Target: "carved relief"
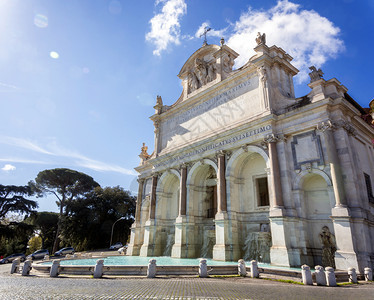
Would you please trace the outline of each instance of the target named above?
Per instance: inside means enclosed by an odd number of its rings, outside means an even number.
[[[207,62],[202,59],[198,58],[196,58],[195,62],[194,67],[189,70],[188,77],[188,93],[190,93],[196,90],[210,82],[216,79],[216,74],[217,70],[216,63],[213,61]]]

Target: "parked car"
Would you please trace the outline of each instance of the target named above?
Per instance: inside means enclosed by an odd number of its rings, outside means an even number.
[[[49,251],[46,249],[40,249],[42,250],[38,250],[31,254],[27,256],[28,259],[32,259],[32,260],[36,259],[40,259],[44,258],[45,255],[49,255]]]
[[[74,248],[72,247],[65,247],[67,248],[63,248],[54,253],[55,256],[59,256],[69,254],[74,254],[75,252]]]
[[[0,259],[0,263],[4,264],[6,263],[10,263],[14,261],[15,259],[20,258],[21,263],[22,262],[26,260],[26,258],[25,254],[21,253],[16,253],[4,258],[1,261]]]
[[[117,250],[122,247],[123,247],[122,243],[120,242],[118,242],[110,246],[109,250]]]

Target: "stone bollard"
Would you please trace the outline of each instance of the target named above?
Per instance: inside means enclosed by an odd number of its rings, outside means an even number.
[[[311,268],[307,265],[303,265],[301,266],[302,270],[302,280],[304,285],[313,285],[312,275],[310,269]]]
[[[326,280],[327,286],[331,286],[333,287],[337,286],[336,281],[335,272],[334,274],[334,269],[331,267],[326,267],[325,272],[326,270]]]
[[[53,260],[52,265],[50,271],[50,277],[58,277],[59,274],[60,260]]]
[[[352,268],[348,268],[349,282],[352,283],[358,283],[357,278],[357,276],[355,268],[351,267]]]
[[[71,259],[71,255],[70,254],[66,254],[65,259]]]
[[[20,259],[18,258],[19,259],[15,259],[12,263],[10,274],[17,273],[19,272],[20,264]]]
[[[46,260],[48,260],[50,259],[49,255],[45,255],[43,258],[44,262]]]
[[[154,259],[150,259],[149,262],[147,272],[147,278],[154,278],[156,275],[156,260]]]
[[[246,273],[246,268],[245,261],[243,259],[239,259],[241,260],[238,260],[238,274],[241,276],[245,277],[247,272]]]
[[[199,268],[199,277],[205,278],[208,277],[207,264],[207,260],[205,259],[200,259]]]
[[[373,281],[373,276],[372,269],[368,267],[367,267],[365,268],[364,269],[365,281]]]
[[[98,259],[100,260],[97,260],[94,270],[94,274],[93,277],[96,278],[101,278],[103,274],[104,260],[102,259]]]
[[[249,263],[251,264],[250,269],[251,278],[258,278],[259,276],[259,274],[257,262],[256,260],[253,260]]]
[[[100,256],[105,256],[104,252],[102,252],[101,251]]]
[[[325,272],[323,267],[319,265],[317,265],[316,267],[315,265],[315,270],[316,284],[319,286],[326,286],[326,277]]]
[[[24,264],[22,272],[22,276],[28,276],[31,270],[32,260],[26,260]]]
[[[86,255],[87,258],[92,258],[92,253],[89,253],[87,254]]]

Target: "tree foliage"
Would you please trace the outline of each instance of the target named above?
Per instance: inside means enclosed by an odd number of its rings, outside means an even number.
[[[58,221],[59,217],[59,214],[54,212],[37,212],[29,216],[25,221],[30,224],[34,226],[41,240],[41,248],[46,249],[52,250],[54,238],[56,234]]]
[[[59,220],[57,228],[55,240],[54,241],[53,252],[56,251],[59,245],[59,238],[65,211],[65,206],[69,203],[82,198],[89,193],[93,191],[93,189],[99,185],[93,178],[86,174],[77,171],[64,168],[57,168],[39,172],[35,180],[32,184],[39,196],[46,194],[54,194],[59,201],[56,202],[60,209]]]
[[[114,228],[113,241],[119,241],[126,242],[129,234],[130,227],[133,222],[135,210],[135,197],[131,196],[129,192],[118,186],[116,187],[107,187],[105,188],[97,187],[81,201],[68,202],[66,209],[66,218],[64,224],[63,236],[66,244],[72,245],[79,250],[105,248],[109,246],[112,226],[119,218],[124,217],[124,219],[117,222]],[[85,249],[78,249],[85,247]]]
[[[26,199],[25,196],[33,196],[33,191],[30,186],[24,186],[4,185],[0,185],[0,220],[4,219],[5,216],[9,213],[16,213],[27,214],[33,211],[38,205],[36,201]]]

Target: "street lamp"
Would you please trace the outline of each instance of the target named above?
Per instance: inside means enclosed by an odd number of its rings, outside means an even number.
[[[122,217],[120,218],[113,223],[111,232],[111,236],[109,248],[112,244],[112,242],[113,232],[114,226],[117,222],[121,220],[126,219],[125,217]]]

